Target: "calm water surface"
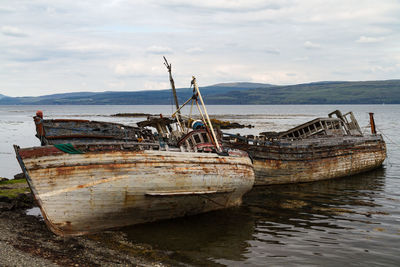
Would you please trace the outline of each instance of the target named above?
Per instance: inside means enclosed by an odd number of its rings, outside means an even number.
[[[255,125],[253,129],[230,130],[231,133],[253,134],[263,131],[283,130],[318,116],[324,116],[337,108],[345,112],[352,110],[355,114],[361,127],[368,133],[368,112],[374,112],[378,130],[384,133],[388,149],[388,157],[381,169],[355,176],[333,180],[303,184],[257,187],[247,194],[241,207],[189,217],[124,228],[123,230],[133,242],[149,244],[156,249],[167,251],[170,258],[178,265],[279,266],[305,265],[310,266],[400,266],[400,105],[357,105],[353,106],[313,105],[291,105],[289,106],[208,106],[209,113],[219,115],[228,120]],[[172,114],[172,106],[0,106],[0,134],[3,140],[0,145],[0,176],[11,177],[20,171],[11,144],[17,144],[22,147],[39,145],[39,141],[33,136],[35,132],[32,117],[37,109],[42,109],[47,118],[70,118],[77,117],[94,120],[119,122],[132,125],[140,119],[110,117],[111,114],[127,112],[159,113]]]

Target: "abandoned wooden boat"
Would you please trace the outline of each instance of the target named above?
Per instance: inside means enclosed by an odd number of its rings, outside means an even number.
[[[381,166],[386,157],[386,146],[382,136],[376,133],[373,114],[370,114],[371,128],[372,132],[369,136],[363,134],[352,112],[342,115],[341,111],[334,111],[326,118],[318,118],[284,132],[265,132],[257,136],[241,136],[224,134],[224,145],[246,151],[252,156],[256,178],[255,185],[263,185],[306,182],[348,176],[374,169]]]
[[[74,119],[43,119],[43,112],[38,110],[33,118],[36,126],[36,137],[40,140],[42,145],[52,144],[75,143],[100,143],[105,142],[109,143],[114,142],[136,142],[140,141],[149,142],[154,141],[154,137],[150,130],[111,122],[104,122]]]
[[[56,234],[64,236],[80,235],[97,232],[105,229],[195,214],[240,205],[243,194],[250,190],[254,182],[254,173],[249,157],[230,155],[223,156],[213,153],[180,152],[180,149],[161,150],[158,143],[132,143],[124,143],[75,145],[66,153],[54,146],[45,146],[22,149],[15,145],[16,155],[48,227]]]
[[[179,128],[173,131],[171,125],[164,126],[174,133],[173,137],[159,133],[153,136],[150,131],[143,128],[131,128],[111,123],[105,123],[76,120],[43,120],[43,114],[39,112],[35,118],[37,135],[42,142],[42,147],[22,148],[14,146],[17,158],[48,226],[54,233],[64,236],[79,235],[97,232],[106,229],[201,213],[240,205],[244,194],[251,189],[254,183],[254,172],[251,161],[246,152],[234,150],[224,150],[217,141],[212,125],[207,114],[207,121],[202,122],[204,127],[193,130],[184,126],[177,120]],[[60,140],[71,142],[67,144],[60,144]],[[196,84],[196,94],[201,97]],[[94,132],[93,127],[100,130]]]

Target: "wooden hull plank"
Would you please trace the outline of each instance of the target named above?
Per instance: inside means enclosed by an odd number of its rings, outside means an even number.
[[[43,155],[41,150],[49,147],[39,147],[36,155],[32,149],[17,149],[17,156],[26,171],[28,181],[50,229],[57,234],[67,236],[97,232],[105,229],[189,215],[240,205],[243,194],[250,190],[254,182],[254,173],[250,159],[246,157],[235,157],[219,156],[215,154],[161,151],[98,151],[81,154],[60,154],[56,151],[52,154]]]

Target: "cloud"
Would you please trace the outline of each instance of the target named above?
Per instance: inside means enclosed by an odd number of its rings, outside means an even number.
[[[387,67],[378,65],[375,65],[371,66],[367,66],[366,72],[368,73],[385,72],[392,72],[394,71],[396,67],[395,66],[391,66]]]
[[[292,60],[294,61],[298,61],[299,62],[304,61],[308,61],[309,59],[309,57],[297,57]]]
[[[119,63],[114,66],[114,73],[121,76],[137,76],[139,77],[143,75],[143,71],[145,67],[144,64],[138,61],[129,61],[125,62]]]
[[[121,49],[121,46],[108,44],[103,42],[85,42],[79,41],[81,42],[70,42],[65,44],[58,48],[64,50],[79,52],[89,52],[110,51],[117,50]]]
[[[189,2],[185,0],[168,0],[170,1],[163,2],[162,5],[167,6],[178,7],[183,8],[187,8],[199,10],[208,10],[212,12],[224,11],[239,12],[256,10],[267,9],[279,9],[283,3],[284,4],[291,1],[276,1],[254,0],[237,0],[233,1],[229,0],[206,0]]]
[[[332,71],[332,74],[339,76],[346,76],[351,77],[352,74],[348,72],[340,71]]]
[[[165,76],[166,70],[165,66],[161,65],[161,59],[160,57],[159,64],[154,65],[152,62],[144,62],[140,60],[127,60],[112,64],[111,67],[116,75],[122,77],[153,77],[153,78],[161,76]]]
[[[170,85],[169,82],[158,82],[148,81],[143,84],[143,90],[153,90],[168,89]]]
[[[108,88],[109,88],[113,90],[121,90],[126,88],[126,82],[124,81],[111,81],[109,82],[108,83]]]
[[[28,35],[22,31],[22,30],[17,27],[7,26],[2,26],[0,30],[2,34],[9,36],[16,37],[27,37]]]
[[[218,77],[224,81],[228,80],[232,81],[232,80],[236,81],[238,79],[242,79],[246,80],[249,79],[249,74],[251,67],[248,66],[243,64],[218,64],[211,67],[213,73],[218,76]]]
[[[275,55],[279,55],[280,53],[280,51],[276,49],[268,49],[264,50],[265,53]]]
[[[304,82],[304,76],[299,74],[295,72],[288,72],[284,70],[271,70],[267,72],[259,71],[252,74],[251,75],[251,79],[249,79],[253,82],[257,82],[275,84],[279,85],[280,84],[291,84],[296,83],[303,80]]]
[[[310,50],[315,49],[319,49],[322,47],[319,44],[311,42],[312,41],[306,41],[304,44],[304,46],[305,48]]]
[[[159,55],[172,54],[172,49],[168,47],[160,46],[152,45],[154,46],[151,46],[146,49],[147,53]]]
[[[2,13],[6,14],[7,13],[11,13],[15,12],[15,9],[7,7],[1,7],[0,5],[0,14]]]
[[[202,48],[198,47],[192,47],[188,49],[184,52],[191,54],[199,54],[204,52],[204,50]]]
[[[3,55],[7,60],[10,60],[16,62],[34,62],[45,61],[49,59],[49,54],[32,45],[33,46],[27,47],[13,46],[7,47],[2,49]]]
[[[356,41],[359,43],[376,43],[384,41],[384,38],[382,37],[372,37],[362,36]]]

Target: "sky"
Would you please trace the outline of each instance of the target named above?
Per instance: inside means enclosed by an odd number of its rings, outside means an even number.
[[[91,92],[157,90],[170,88],[167,71],[163,63],[162,55],[171,62],[176,87],[189,87],[192,75],[196,76],[199,86],[228,82],[256,82],[283,85],[323,81],[352,81],[396,79],[400,78],[400,0],[392,0],[210,0],[194,1],[172,0],[165,1],[151,0],[98,0],[94,1],[48,0],[0,0],[0,93],[9,96],[35,96],[59,93],[87,91]]]

